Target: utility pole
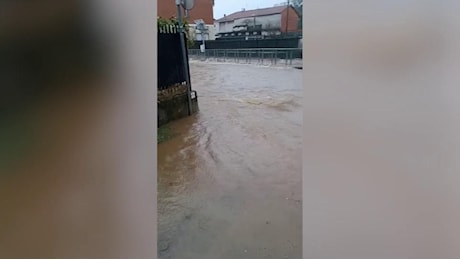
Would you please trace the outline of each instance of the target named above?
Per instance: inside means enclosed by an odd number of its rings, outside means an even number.
[[[191,89],[191,85],[189,72],[188,67],[186,44],[185,39],[182,20],[181,7],[181,0],[177,0],[175,1],[177,8],[177,16],[179,28],[180,38],[182,57],[183,55],[183,61],[186,80],[187,89],[188,105],[189,111],[189,115],[192,115],[192,108]]]
[[[251,15],[253,16],[253,33],[252,31],[253,35],[251,36],[254,36],[254,32],[256,32],[256,15],[255,14]],[[257,39],[257,37],[254,37],[254,39]]]
[[[287,36],[288,30],[288,26],[289,16],[290,4],[289,0],[287,0],[287,7],[286,20],[286,24],[285,33]]]

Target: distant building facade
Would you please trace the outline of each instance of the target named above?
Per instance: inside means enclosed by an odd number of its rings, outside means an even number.
[[[243,38],[247,39],[268,38],[276,36],[284,35],[288,33],[300,33],[301,31],[298,26],[299,20],[299,15],[295,9],[291,6],[284,5],[274,7],[251,10],[244,10],[224,16],[223,18],[216,20],[215,25],[217,38]]]
[[[194,0],[194,8],[186,13],[187,15],[187,19],[190,25],[190,36],[195,40],[202,40],[202,35],[205,40],[214,40],[215,38],[216,31],[215,31],[213,14],[214,0]],[[174,0],[157,0],[158,7],[157,12],[158,17],[167,18],[176,17],[177,12],[175,2]],[[202,34],[201,31],[195,29],[194,21],[200,19],[204,20],[207,30]],[[182,8],[183,16],[185,13]]]

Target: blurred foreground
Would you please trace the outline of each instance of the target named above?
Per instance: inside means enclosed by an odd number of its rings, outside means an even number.
[[[155,138],[156,125],[154,116],[156,71],[154,31],[155,1],[138,1],[134,6],[122,1],[49,1],[0,1],[0,257],[13,258],[135,258],[156,256],[156,198],[155,166],[150,163],[156,157]]]

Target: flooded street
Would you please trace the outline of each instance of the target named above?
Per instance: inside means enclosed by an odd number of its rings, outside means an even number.
[[[279,68],[250,65],[209,63],[196,61],[191,63],[192,88],[197,91],[200,110],[196,115],[170,123],[173,138],[158,145],[158,257],[165,258],[300,258],[302,251],[301,153],[302,109],[302,71],[292,68]]]

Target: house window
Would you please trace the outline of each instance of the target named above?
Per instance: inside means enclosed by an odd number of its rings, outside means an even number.
[[[238,35],[242,35],[242,33],[238,33]]]
[[[231,36],[235,36],[235,33],[232,33]]]
[[[246,31],[246,35],[249,35],[251,33],[247,32]]]
[[[228,34],[225,34],[225,36],[228,36]]]
[[[253,32],[253,35],[257,35],[257,32]]]

